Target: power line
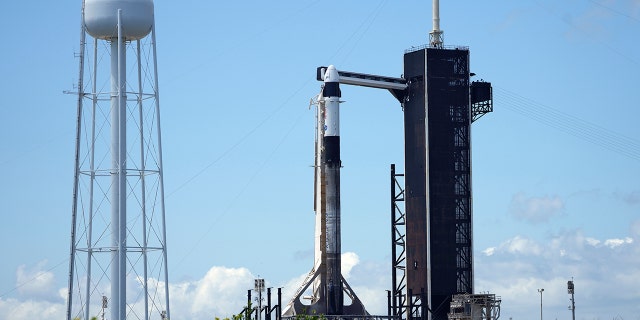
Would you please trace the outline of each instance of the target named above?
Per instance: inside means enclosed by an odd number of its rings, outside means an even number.
[[[497,100],[505,100],[500,105],[507,109],[518,113],[543,124],[588,142],[619,154],[634,160],[640,161],[640,141],[569,114],[554,108],[544,105],[533,100],[529,99],[500,87],[495,87],[497,95]]]
[[[254,180],[276,153],[293,131],[295,127],[299,124],[304,114],[302,112],[288,130],[277,145],[273,148],[271,152],[259,166],[249,178],[226,208],[221,214],[217,215],[215,220],[210,224],[208,228],[196,241],[177,263],[177,266],[181,265],[184,261],[195,249],[213,229],[221,219],[228,214],[233,206],[244,193],[248,187],[252,184]]]
[[[347,51],[343,58],[340,62],[341,65],[344,64],[353,51],[358,45],[373,24],[376,20],[378,16],[387,3],[387,0],[380,2],[376,8],[372,11],[366,19],[362,21],[362,22],[351,35],[340,47],[336,52],[334,56],[344,47],[348,44],[351,44],[351,48]],[[363,30],[357,39],[354,41],[351,40],[356,36],[360,29],[364,29]],[[328,61],[327,64],[332,64],[332,61]]]
[[[640,19],[637,18],[620,11],[613,8],[605,5],[599,2],[592,0],[590,0],[590,2],[599,6],[612,12],[625,17],[631,20],[638,22],[640,22]]]
[[[261,127],[266,123],[276,114],[295,96],[304,88],[308,85],[311,80],[308,80],[292,94],[275,110],[254,127],[250,130],[235,143],[221,154],[221,155],[205,166],[184,182],[178,187],[169,193],[166,197],[169,197],[190,183],[205,172],[214,165],[224,158],[247,139],[251,136]],[[365,28],[358,41],[364,36],[387,2],[386,0],[379,3],[379,4],[360,25],[342,44],[331,56],[328,60],[333,60],[342,49],[348,44],[352,42],[351,40],[357,35],[360,29]],[[297,13],[301,11],[309,8],[316,4],[318,0],[310,5],[299,10]],[[352,49],[346,54],[345,59],[349,55]]]
[[[15,287],[1,294],[0,293],[0,298],[4,298],[7,295],[28,284],[36,280],[45,275],[49,272],[55,269],[64,263],[68,262],[68,258],[65,258],[57,264],[50,268],[44,271],[41,271],[37,272],[36,276],[28,280],[16,285]]]
[[[587,38],[597,43],[601,46],[625,59],[634,64],[640,65],[640,63],[631,56],[628,55],[623,52],[618,50],[612,46],[608,43],[596,37],[591,33],[587,32],[582,28],[578,26],[570,20],[565,18],[558,15],[550,8],[544,5],[538,1],[534,1],[537,5],[541,7],[550,15],[561,21],[567,25],[571,28],[583,34]],[[593,2],[593,0],[590,1]]]
[[[261,127],[277,114],[282,109],[288,104],[288,102],[310,83],[314,79],[310,78],[284,100],[284,102],[260,122],[250,130],[235,143],[214,160],[205,166],[188,179],[177,188],[170,192],[166,197],[168,198],[186,186],[213,166],[228,155],[252,135]],[[185,259],[192,253],[195,248],[211,231],[221,218],[225,216],[230,210],[247,188],[270,160],[301,119],[302,114],[294,123],[290,129],[285,134],[283,138],[278,145],[274,148],[272,153],[267,157],[239,191],[223,212],[211,223],[209,227],[198,239],[178,262],[177,265],[182,264]],[[374,21],[382,10],[387,1],[383,0],[379,4],[360,25],[342,44],[330,57],[329,60],[333,60],[338,54],[347,44],[351,43],[353,38],[360,32],[360,29],[364,28],[358,40],[359,41],[367,32]],[[345,56],[343,60],[347,58],[353,49],[353,47]]]

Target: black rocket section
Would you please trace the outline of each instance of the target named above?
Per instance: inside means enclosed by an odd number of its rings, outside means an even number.
[[[340,159],[340,136],[325,136],[323,141],[325,148],[325,164],[329,167],[337,167],[339,170],[341,160]]]
[[[323,97],[327,98],[330,97],[341,97],[341,91],[339,86],[339,82],[326,82],[322,91],[323,93]]]

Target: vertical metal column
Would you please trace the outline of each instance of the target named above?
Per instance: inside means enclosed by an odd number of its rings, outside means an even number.
[[[405,215],[403,206],[404,200],[404,181],[399,180],[404,178],[404,174],[396,173],[395,164],[391,164],[391,226],[392,270],[391,315],[398,319],[402,319],[405,314],[407,300],[406,293],[406,254],[405,248],[406,226]]]
[[[112,205],[111,228],[112,260],[111,271],[111,318],[116,319],[126,319],[126,267],[127,199],[126,181],[127,169],[126,161],[127,151],[127,141],[126,127],[127,123],[126,84],[126,40],[122,37],[121,10],[118,10],[118,36],[111,40],[111,173],[111,201]]]
[[[455,75],[468,79],[460,81],[456,89],[463,93],[462,98],[449,106],[450,122],[452,126],[453,140],[453,168],[454,190],[453,200],[455,208],[455,215],[456,271],[456,287],[457,293],[472,293],[473,278],[472,267],[472,229],[471,200],[471,156],[470,137],[471,111],[469,99],[468,68],[468,56],[453,57],[453,71]]]

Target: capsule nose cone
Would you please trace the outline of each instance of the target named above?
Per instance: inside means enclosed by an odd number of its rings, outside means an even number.
[[[330,65],[326,70],[324,76],[323,97],[341,97],[341,93],[339,85],[339,81],[340,81],[338,72],[334,66]]]
[[[339,75],[334,65],[330,65],[325,72],[324,80],[325,84],[327,82],[339,82]]]

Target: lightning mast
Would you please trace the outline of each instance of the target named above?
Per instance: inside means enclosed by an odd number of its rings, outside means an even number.
[[[433,29],[430,33],[430,38],[429,42],[432,47],[437,48],[443,48],[443,32],[440,28],[439,4],[439,0],[433,0],[432,5],[433,25]]]

